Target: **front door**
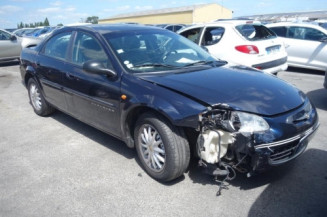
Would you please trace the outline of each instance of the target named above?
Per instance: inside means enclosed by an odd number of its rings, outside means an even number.
[[[111,78],[104,74],[95,74],[87,72],[83,70],[83,65],[86,61],[95,60],[99,61],[106,67],[112,69],[111,61],[109,59],[98,39],[90,33],[78,32],[73,45],[70,63],[67,64],[67,71],[64,76],[65,90],[67,103],[71,114],[77,118],[97,128],[114,135],[120,137],[120,113],[119,109],[120,101],[120,82],[119,77]]]

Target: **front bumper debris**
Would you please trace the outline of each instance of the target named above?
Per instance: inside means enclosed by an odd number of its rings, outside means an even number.
[[[255,153],[252,158],[253,171],[263,171],[272,166],[277,166],[285,163],[294,159],[302,154],[305,150],[309,142],[312,138],[316,132],[319,126],[318,121],[315,125],[304,132],[300,134],[290,138],[272,143],[262,144],[255,146]]]

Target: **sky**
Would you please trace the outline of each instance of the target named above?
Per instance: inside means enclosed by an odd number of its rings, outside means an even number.
[[[28,23],[43,22],[47,17],[51,25],[76,23],[84,21],[88,16],[97,16],[101,19],[110,17],[115,15],[133,12],[166,8],[186,6],[198,4],[213,3],[219,4],[233,11],[233,17],[274,13],[311,11],[322,10],[327,10],[327,0],[239,0],[153,0],[78,0],[76,1],[70,0],[0,0],[0,28],[16,28],[19,22]]]

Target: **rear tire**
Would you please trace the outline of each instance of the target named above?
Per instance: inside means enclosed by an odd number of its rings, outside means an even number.
[[[46,102],[38,84],[33,77],[28,81],[28,91],[30,102],[33,108],[35,113],[41,116],[46,116],[54,112],[55,110],[51,105]]]
[[[185,172],[189,164],[190,158],[190,148],[183,131],[181,129],[174,126],[164,118],[154,113],[145,113],[137,120],[134,132],[134,137],[138,156],[144,168],[149,175],[155,179],[161,181],[169,181],[177,178]]]

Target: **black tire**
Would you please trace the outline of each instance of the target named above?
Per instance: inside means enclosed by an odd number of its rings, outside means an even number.
[[[188,167],[190,159],[190,148],[185,136],[183,130],[174,126],[168,121],[159,115],[152,113],[145,113],[140,117],[136,123],[136,126],[134,130],[134,136],[137,153],[143,167],[150,176],[159,181],[166,182],[177,178],[183,174]],[[156,144],[150,145],[150,141],[146,142],[145,139],[146,135],[149,135],[149,131],[151,135],[149,139]],[[150,152],[147,156],[146,152]],[[148,162],[145,160],[149,159]],[[161,160],[164,159],[164,162]]]
[[[49,115],[55,111],[55,110],[50,104],[46,102],[38,84],[34,79],[35,78],[30,78],[28,82],[28,93],[30,101],[35,113],[41,116],[45,116]]]

